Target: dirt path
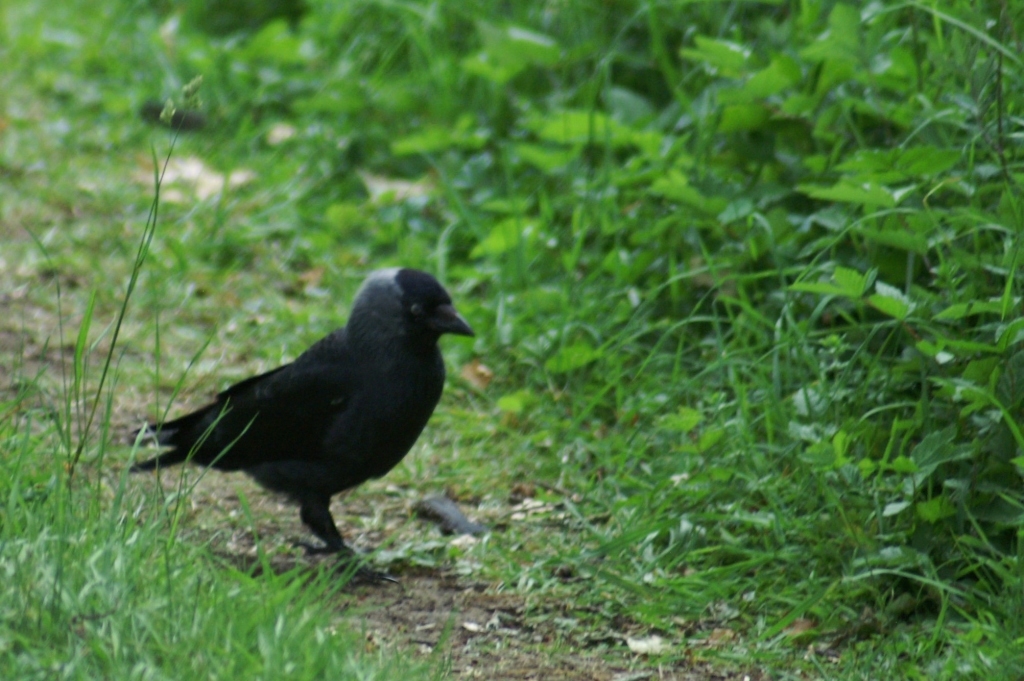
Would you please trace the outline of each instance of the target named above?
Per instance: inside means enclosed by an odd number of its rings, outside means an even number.
[[[367,649],[387,648],[429,659],[455,679],[553,679],[611,681],[671,680],[676,681],[756,681],[765,677],[753,670],[724,671],[700,660],[701,647],[673,662],[661,664],[630,650],[626,638],[642,638],[647,631],[627,618],[599,624],[578,622],[580,606],[542,594],[523,594],[496,581],[455,573],[449,562],[427,568],[410,563],[417,558],[401,557],[405,547],[418,543],[430,545],[478,540],[441,535],[432,522],[416,517],[412,507],[420,492],[383,481],[369,483],[347,499],[336,499],[331,509],[348,541],[364,551],[380,545],[385,569],[398,580],[398,584],[353,582],[340,592],[332,606],[338,609],[340,623],[363,634]],[[300,565],[312,571],[336,569],[332,557],[308,557],[292,547],[294,541],[309,538],[292,505],[264,492],[243,475],[212,473],[202,477],[191,494],[188,524],[226,560],[246,569],[257,565],[257,542],[239,501],[244,497],[274,570],[283,572]],[[473,507],[466,507],[467,516],[487,521]],[[675,651],[686,643],[672,640]],[[499,531],[489,541],[502,542]],[[536,527],[542,533],[551,529]]]
[[[368,643],[390,645],[413,650],[419,655],[443,655],[449,662],[452,677],[470,679],[561,679],[607,681],[744,679],[759,678],[748,674],[720,674],[700,665],[650,666],[638,657],[629,655],[624,640],[582,640],[571,630],[560,629],[551,618],[536,612],[529,615],[523,598],[515,594],[494,592],[489,585],[438,574],[424,574],[402,580],[402,588],[386,589],[363,586],[355,587],[350,596],[352,603],[346,610],[347,619],[365,630]]]

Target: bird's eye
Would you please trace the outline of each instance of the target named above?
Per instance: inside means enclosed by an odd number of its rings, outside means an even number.
[[[421,305],[415,302],[410,308],[411,315],[418,317],[423,315],[423,309]]]

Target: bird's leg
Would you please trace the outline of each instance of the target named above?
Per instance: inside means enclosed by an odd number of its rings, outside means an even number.
[[[338,569],[343,572],[350,572],[353,579],[372,583],[387,582],[398,583],[394,578],[366,566],[361,555],[345,544],[329,510],[329,497],[325,498],[306,498],[301,502],[300,515],[303,522],[318,538],[324,542],[324,546],[320,547],[305,543],[298,544],[307,551],[307,555],[326,554],[341,554]]]
[[[320,547],[305,543],[299,543],[310,555],[321,554],[330,554],[353,550],[346,546],[340,533],[337,528],[329,509],[329,497],[307,497],[301,501],[300,516],[302,521],[325,545]]]

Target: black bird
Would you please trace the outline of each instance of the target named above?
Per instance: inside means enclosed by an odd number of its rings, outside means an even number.
[[[325,545],[317,548],[305,545],[313,553],[334,553],[347,548],[329,510],[331,496],[389,472],[406,455],[422,431],[442,394],[446,371],[437,343],[442,334],[475,335],[469,325],[456,311],[446,290],[430,275],[415,269],[379,269],[368,277],[357,294],[347,324],[311,346],[293,362],[228,387],[208,406],[164,424],[151,424],[135,433],[153,437],[159,445],[173,448],[133,467],[132,471],[145,471],[189,461],[225,471],[242,470],[268,489],[288,495],[299,504],[301,520]]]

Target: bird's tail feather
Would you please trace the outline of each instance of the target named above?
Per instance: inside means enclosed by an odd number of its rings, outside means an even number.
[[[179,429],[165,426],[160,427],[156,424],[148,424],[130,434],[130,442],[133,443],[141,438],[142,442],[148,444],[157,444],[163,446],[169,446],[174,445],[172,441]]]
[[[215,403],[197,411],[159,425],[155,424],[148,424],[132,434],[132,443],[141,440],[173,448],[153,458],[133,465],[130,471],[135,472],[147,471],[182,463],[192,458],[203,465],[214,465],[234,444],[237,438],[224,448],[205,449],[204,446],[219,421],[227,412],[229,408],[226,403]],[[211,412],[216,417],[211,419]]]
[[[175,446],[174,438],[178,432],[177,428],[158,427],[155,423],[147,425],[131,433],[131,442],[139,441],[156,444],[160,446]],[[177,447],[172,450],[142,462],[136,463],[130,468],[130,472],[139,472],[152,470],[184,462],[189,451],[185,449],[183,453],[181,448]]]
[[[130,469],[131,473],[149,471],[178,464],[185,461],[188,454],[187,450],[183,451],[179,449],[175,449],[145,461],[134,464]]]

